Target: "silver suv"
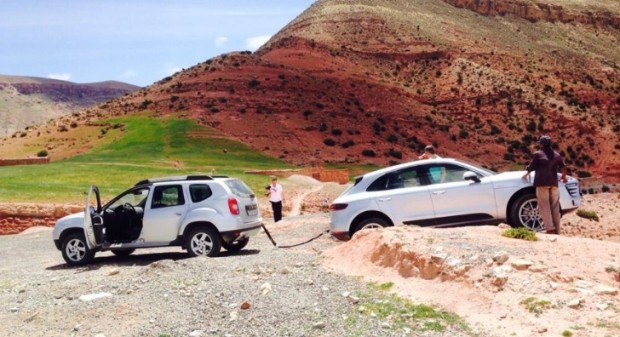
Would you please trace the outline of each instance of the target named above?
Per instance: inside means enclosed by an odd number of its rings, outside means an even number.
[[[262,224],[262,219],[255,194],[245,183],[238,179],[221,176],[190,175],[142,180],[101,207],[99,189],[95,186],[91,186],[87,198],[85,212],[69,215],[58,220],[53,231],[53,239],[57,248],[61,250],[63,258],[69,265],[78,266],[89,263],[97,251],[110,251],[119,256],[127,256],[139,248],[148,248],[170,246],[180,246],[192,256],[216,256],[222,247],[229,251],[239,251],[247,245],[250,237],[259,232]]]
[[[523,180],[524,171],[498,173],[454,159],[441,158],[416,161],[385,168],[357,177],[353,186],[344,192],[330,205],[331,215],[331,235],[341,239],[347,239],[360,229],[399,225],[442,226],[507,222],[514,227],[524,227],[539,231],[543,229],[542,220],[538,210],[535,190],[530,181]],[[578,179],[567,177],[567,183],[559,183],[561,213],[573,211],[580,205],[581,198]]]

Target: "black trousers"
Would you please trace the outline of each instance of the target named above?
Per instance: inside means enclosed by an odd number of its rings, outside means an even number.
[[[274,218],[274,222],[277,222],[281,220],[282,218],[282,202],[280,201],[278,202],[271,202],[273,213]]]

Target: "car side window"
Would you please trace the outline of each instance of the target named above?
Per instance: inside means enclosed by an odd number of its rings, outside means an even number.
[[[196,203],[204,200],[210,197],[213,193],[210,187],[206,184],[194,184],[189,186],[190,195],[192,202]]]
[[[413,187],[422,185],[416,168],[410,168],[395,172],[389,173],[379,178],[368,187],[367,191],[374,191],[389,190],[409,187]]]
[[[463,175],[468,170],[465,168],[457,165],[449,164],[437,164],[433,165],[427,165],[427,178],[430,184],[437,184],[455,182],[464,181]]]
[[[182,187],[181,185],[172,185],[170,186],[158,186],[154,188],[151,208],[158,208],[174,206],[186,204],[185,203]]]

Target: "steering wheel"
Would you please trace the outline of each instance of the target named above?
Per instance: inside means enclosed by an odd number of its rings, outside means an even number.
[[[135,214],[136,212],[134,206],[129,203],[124,203],[123,206],[123,212],[130,213],[131,213]]]

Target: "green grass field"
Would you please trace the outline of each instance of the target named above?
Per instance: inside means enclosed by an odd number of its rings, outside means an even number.
[[[111,124],[121,123],[125,125],[125,131],[120,138],[107,145],[62,161],[53,162],[47,165],[31,165],[0,167],[0,202],[84,202],[84,193],[90,185],[96,185],[100,188],[103,200],[107,200],[130,187],[141,179],[158,176],[182,175],[200,172],[209,174],[213,168],[218,175],[227,175],[241,178],[256,191],[269,182],[266,176],[246,174],[246,170],[275,169],[292,168],[289,164],[263,155],[243,144],[225,139],[207,137],[212,131],[189,120],[171,119],[158,119],[146,117],[127,117],[108,120]],[[190,137],[192,133],[198,133],[202,137]]]

